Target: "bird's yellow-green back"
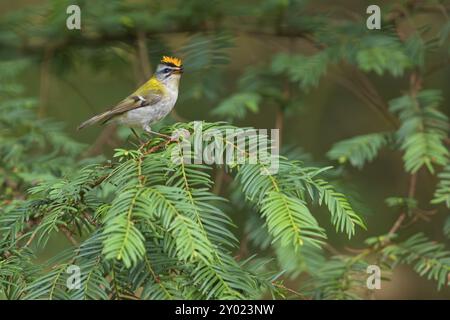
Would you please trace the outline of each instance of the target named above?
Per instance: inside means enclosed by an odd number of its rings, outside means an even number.
[[[157,80],[155,76],[152,76],[149,80],[136,90],[131,96],[136,95],[140,96],[144,96],[150,93],[163,94],[164,94],[165,90],[166,90],[164,86],[161,82]]]

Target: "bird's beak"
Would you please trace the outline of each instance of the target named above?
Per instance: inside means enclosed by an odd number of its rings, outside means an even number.
[[[182,66],[180,67],[179,67],[173,70],[173,73],[177,74],[181,74],[185,71],[184,70]]]

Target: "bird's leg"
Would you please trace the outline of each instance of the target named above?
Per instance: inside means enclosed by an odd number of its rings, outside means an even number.
[[[143,142],[140,138],[139,136],[134,129],[135,128],[130,128],[135,137],[137,138],[140,144],[143,144]]]
[[[153,131],[151,129],[149,125],[150,124],[145,124],[143,128],[147,133],[152,134],[168,139],[172,140],[172,137],[164,134]]]

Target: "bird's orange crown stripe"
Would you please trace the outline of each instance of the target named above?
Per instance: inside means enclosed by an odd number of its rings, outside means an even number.
[[[166,56],[163,56],[163,58],[161,60],[162,63],[166,63],[176,65],[174,66],[180,67],[182,64],[182,60],[178,58]]]

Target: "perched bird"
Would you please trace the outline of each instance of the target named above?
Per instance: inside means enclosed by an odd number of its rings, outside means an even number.
[[[79,130],[85,127],[99,122],[102,124],[109,122],[114,122],[130,126],[134,133],[133,127],[139,126],[143,128],[146,132],[161,135],[161,134],[152,131],[150,125],[162,119],[170,113],[176,102],[178,95],[179,82],[183,71],[182,61],[178,58],[163,56],[154,73],[151,78],[133,93],[113,107],[106,111],[89,119],[81,124],[78,128]]]

